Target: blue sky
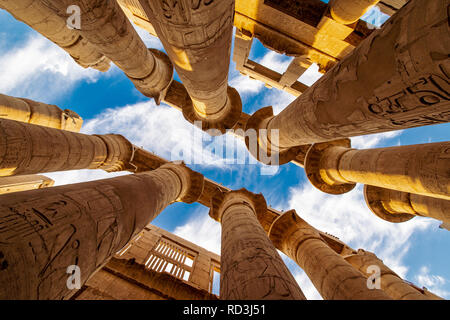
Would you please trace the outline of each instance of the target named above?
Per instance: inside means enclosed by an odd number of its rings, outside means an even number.
[[[232,164],[226,162],[234,159],[213,152],[212,145],[220,146],[237,140],[230,136],[212,138],[198,131],[183,119],[181,113],[163,104],[159,106],[139,93],[115,65],[106,74],[81,68],[62,50],[4,11],[0,9],[0,93],[33,99],[71,109],[80,114],[85,120],[82,132],[91,134],[116,133],[122,134],[135,144],[168,159],[189,159],[189,152],[203,155],[204,164],[189,165],[207,177],[231,188],[245,188],[264,195],[271,206],[280,210],[296,209],[298,214],[315,227],[336,236],[356,249],[361,248],[375,252],[389,266],[406,279],[420,286],[425,286],[440,295],[450,299],[450,257],[449,252],[450,232],[438,228],[440,222],[418,217],[402,224],[390,224],[374,216],[365,206],[361,185],[348,194],[337,196],[325,194],[315,189],[306,179],[303,169],[292,164],[283,165],[275,176],[261,175],[261,164]],[[188,205],[177,203],[170,206],[153,221],[155,225],[175,233],[212,251],[220,253],[220,225],[208,217],[208,209],[199,204]],[[368,148],[423,143],[450,140],[450,124],[431,126],[381,134],[352,138],[353,147]],[[272,105],[278,113],[294,99],[291,95],[274,89],[268,89],[261,83],[239,75],[231,62],[229,81],[241,94],[245,112],[252,113],[261,107]],[[252,48],[251,59],[280,72],[284,71],[291,58],[268,51],[256,39]],[[59,185],[111,177],[127,173],[108,174],[98,170],[80,170],[68,172],[47,174]],[[283,257],[308,298],[319,299],[319,295],[301,269],[287,258]],[[136,29],[149,47],[162,49],[159,40],[147,34],[143,29]],[[320,75],[312,68],[300,80],[312,84]],[[197,144],[192,137],[199,133],[205,140]],[[246,151],[242,142],[237,141],[237,151]],[[366,15],[370,23],[376,15],[372,12]]]

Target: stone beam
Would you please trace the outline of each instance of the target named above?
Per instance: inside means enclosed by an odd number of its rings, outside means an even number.
[[[393,299],[398,300],[429,300],[431,299],[406,282],[384,264],[375,254],[359,249],[356,254],[352,254],[345,257],[345,261],[349,263],[357,270],[367,277],[372,276],[376,271],[373,267],[378,267],[380,271],[380,275],[379,284],[382,290]],[[374,285],[377,284],[375,279]]]
[[[21,175],[23,176],[4,177],[0,177],[0,194],[4,194],[29,190],[36,189],[44,188],[53,186],[54,182],[53,180],[45,176],[41,175]]]
[[[0,118],[9,119],[42,126],[76,132],[80,130],[83,122],[82,118],[75,112],[67,109],[63,110],[56,106],[34,101],[29,99],[19,98],[0,94]]]
[[[449,172],[450,160],[448,153],[450,142],[442,142],[414,145],[359,150],[350,148],[350,142],[347,138],[327,143],[313,144],[307,154],[305,162],[305,172],[310,182],[321,191],[333,194],[340,194],[345,193],[353,189],[356,183],[360,183],[409,193],[413,193],[426,196],[449,200],[450,196]]]
[[[256,128],[279,131],[279,143],[272,143],[271,148],[280,150],[301,145],[355,136],[449,122],[450,118],[448,63],[449,41],[442,41],[442,37],[448,38],[447,19],[447,0],[428,1],[424,0],[411,0],[386,23],[367,38],[350,54],[293,102],[277,115],[260,120]]]
[[[211,1],[207,3],[199,2],[191,6],[178,6],[168,9],[166,1],[155,1],[141,0],[140,3],[156,32],[193,102],[183,108],[183,116],[192,123],[196,121],[203,121],[208,128],[220,129],[224,134],[226,129],[231,129],[239,119],[242,108],[242,104],[238,91],[228,86],[228,72],[230,59],[234,10],[234,0]]]
[[[290,87],[295,83],[296,83],[298,78],[310,67],[312,63],[309,58],[302,56],[298,57],[296,57],[292,60],[287,69],[282,76],[279,82],[285,87]]]
[[[381,0],[331,0],[329,4],[331,16],[332,16],[334,20],[345,25],[351,24],[358,21],[364,14]]]
[[[369,289],[367,285],[367,280],[360,272],[356,270],[338,254],[330,248],[315,229],[297,215],[293,209],[285,213],[275,220],[269,231],[269,236],[276,248],[287,254],[292,259],[303,269],[323,298],[327,300],[354,300],[358,299],[367,300],[390,300],[389,296],[381,290],[377,289]]]
[[[409,193],[367,185],[364,185],[364,194],[365,200],[370,210],[376,215],[384,220],[395,223],[407,221],[417,216],[421,216],[433,218],[450,224],[450,200],[442,199]]]
[[[221,267],[220,298],[226,300],[305,300],[305,297],[258,221],[257,216],[266,214],[267,206],[263,196],[252,194],[245,189],[225,193],[217,192],[211,203],[210,217],[221,223],[222,229],[221,252]]]
[[[66,269],[74,264],[80,268],[81,284],[85,283],[90,276],[105,265],[112,256],[122,248],[166,207],[174,201],[182,201],[190,203],[197,199],[203,188],[203,176],[181,165],[169,163],[154,171],[108,179],[9,194],[0,195],[0,244],[1,260],[0,299],[68,299],[73,293],[67,286],[69,276]]]
[[[152,49],[148,49],[116,1],[104,0],[95,0],[91,1],[81,0],[38,0],[54,10],[63,19],[68,19],[67,8],[71,5],[78,5],[81,10],[81,27],[79,31],[83,37],[89,41],[98,51],[102,53],[117,65],[127,76],[141,93],[148,97],[154,98],[158,104],[163,98],[172,80],[173,72],[173,67],[169,59],[163,52]]]
[[[81,66],[85,68],[90,67],[106,73],[110,66],[110,61],[100,52],[84,38],[80,34],[77,29],[69,29],[65,20],[58,16],[48,7],[40,1],[34,0],[0,0],[0,7],[8,11],[18,20],[23,22],[63,49]]]

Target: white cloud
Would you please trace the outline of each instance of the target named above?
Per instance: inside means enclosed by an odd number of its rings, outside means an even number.
[[[352,143],[352,147],[358,149],[366,149],[375,147],[381,143],[382,142],[386,140],[392,139],[401,135],[403,131],[404,130],[399,130],[397,131],[391,131],[382,133],[360,136],[351,138]]]
[[[32,98],[39,98],[39,100],[44,101],[64,94],[71,90],[76,82],[83,80],[90,82],[96,82],[101,75],[101,72],[91,69],[85,69],[80,66],[63,50],[48,40],[41,36],[36,34],[31,34],[25,43],[18,47],[3,52],[0,58],[0,92],[7,94]]]
[[[176,235],[181,237],[210,251],[220,255],[221,245],[221,225],[210,217],[208,216],[209,209],[205,208],[197,211],[185,225],[176,227],[176,229],[172,232]]]
[[[288,57],[284,55],[278,53],[274,51],[269,51],[269,52],[262,57],[262,58],[257,60],[257,62],[266,67],[281,74],[283,74],[286,70],[290,63],[293,59],[292,57]]]
[[[422,286],[426,288],[431,292],[443,298],[450,299],[450,292],[442,288],[447,284],[447,280],[441,276],[431,274],[429,267],[425,266],[422,266],[419,271],[419,273],[415,276],[415,280],[417,285]]]

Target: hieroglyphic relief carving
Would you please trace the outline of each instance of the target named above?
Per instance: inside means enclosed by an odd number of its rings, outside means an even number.
[[[264,215],[267,210],[267,206],[262,195],[254,195],[247,191],[242,189],[238,191],[233,191],[224,195],[218,191],[212,201],[212,208],[209,215],[222,223],[221,259],[221,282],[220,295],[222,299],[251,299],[255,300],[262,299],[306,299],[285,265],[257,219],[257,215]]]

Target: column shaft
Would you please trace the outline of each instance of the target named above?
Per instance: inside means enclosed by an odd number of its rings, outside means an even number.
[[[369,267],[378,266],[380,269],[381,274],[380,281],[381,288],[391,297],[396,300],[428,300],[430,299],[416,289],[411,286],[390,269],[379,259],[372,253],[360,249],[357,254],[352,255],[345,257],[345,260],[351,264],[355,268],[368,277],[372,275],[373,273]]]
[[[0,196],[0,273],[1,299],[61,299],[70,297],[74,292],[66,286],[69,276],[66,271],[69,266],[74,265],[80,267],[81,285],[97,270],[103,266],[108,260],[137,234],[168,205],[177,200],[183,200],[196,188],[203,184],[203,179],[197,179],[197,184],[190,187],[182,182],[191,180],[192,172],[184,166],[168,164],[155,171],[90,182],[55,187],[44,190],[34,190]]]
[[[369,207],[374,214],[383,219],[392,222],[402,222],[410,220],[415,216],[423,216],[433,218],[445,222],[450,222],[450,201],[448,200],[425,196],[388,189],[365,185],[364,190],[364,194],[366,202]]]
[[[228,72],[230,60],[234,10],[234,0],[211,1],[207,2],[198,1],[188,5],[180,5],[168,8],[167,3],[161,0],[155,1],[141,0],[140,2],[156,31],[190,96],[193,103],[188,109],[183,112],[186,118],[191,121],[199,120],[209,122],[211,127],[222,129],[231,129],[238,120],[242,107],[238,93],[233,89],[228,87]],[[225,121],[226,125],[220,124],[214,125],[213,123]]]
[[[316,229],[315,229],[302,219],[293,211],[288,211],[274,221],[269,232],[269,237],[277,248],[286,254],[298,264],[305,272],[324,299],[329,300],[347,300],[351,299],[374,300],[381,300],[390,299],[384,292],[378,289],[368,289],[366,278],[326,244]]]
[[[333,143],[314,144],[308,152],[305,163],[305,169],[309,179],[316,187],[325,192],[337,194],[349,191],[356,183],[360,183],[404,192],[450,200],[450,159],[449,154],[450,142],[438,142],[425,144],[371,149],[358,150],[343,146],[333,145]]]
[[[24,191],[49,187],[53,185],[54,181],[46,176],[38,175],[21,175],[23,176],[4,177],[0,177],[0,194],[10,193]]]
[[[75,112],[67,109],[63,110],[56,106],[34,101],[29,99],[11,97],[6,95],[0,94],[0,118],[2,118],[24,122],[38,125],[48,127],[70,131],[77,132],[80,130],[83,122],[82,118]]]
[[[80,65],[84,68],[91,67],[104,72],[108,70],[110,66],[108,60],[87,41],[80,34],[77,29],[69,29],[65,20],[58,16],[49,8],[40,1],[36,0],[0,0],[0,7],[8,11],[18,20],[23,22],[62,48]]]
[[[256,196],[243,189],[225,194],[218,194],[212,201],[212,208],[210,212],[210,216],[222,223],[221,264],[220,298],[226,300],[230,299],[257,300],[277,300],[306,299],[262,227],[258,221],[257,214],[263,214],[267,209],[264,198],[260,196]]]
[[[132,144],[121,135],[88,135],[50,128],[0,118],[0,176],[18,175],[81,169],[103,169],[107,171],[120,171],[126,168],[132,156],[133,150]]]
[[[357,21],[370,9],[381,0],[331,0],[330,3],[330,12],[333,19],[340,23],[345,24],[351,24]]]
[[[374,32],[351,53],[299,97],[276,116],[272,117],[266,128],[279,130],[279,140],[278,147],[285,148],[341,138],[441,123],[450,122],[449,83],[448,71],[449,63],[450,41],[442,41],[449,38],[447,6],[447,0],[411,0],[378,30]]]
[[[116,1],[104,0],[39,0],[52,9],[61,17],[68,19],[67,8],[71,5],[76,5],[80,7],[81,11],[81,28],[79,31],[83,37],[87,39],[95,48],[101,52],[118,66],[130,79],[139,91],[145,95],[156,99],[158,103],[163,97],[172,79],[173,69],[169,59],[160,51],[147,48],[126,16]]]

